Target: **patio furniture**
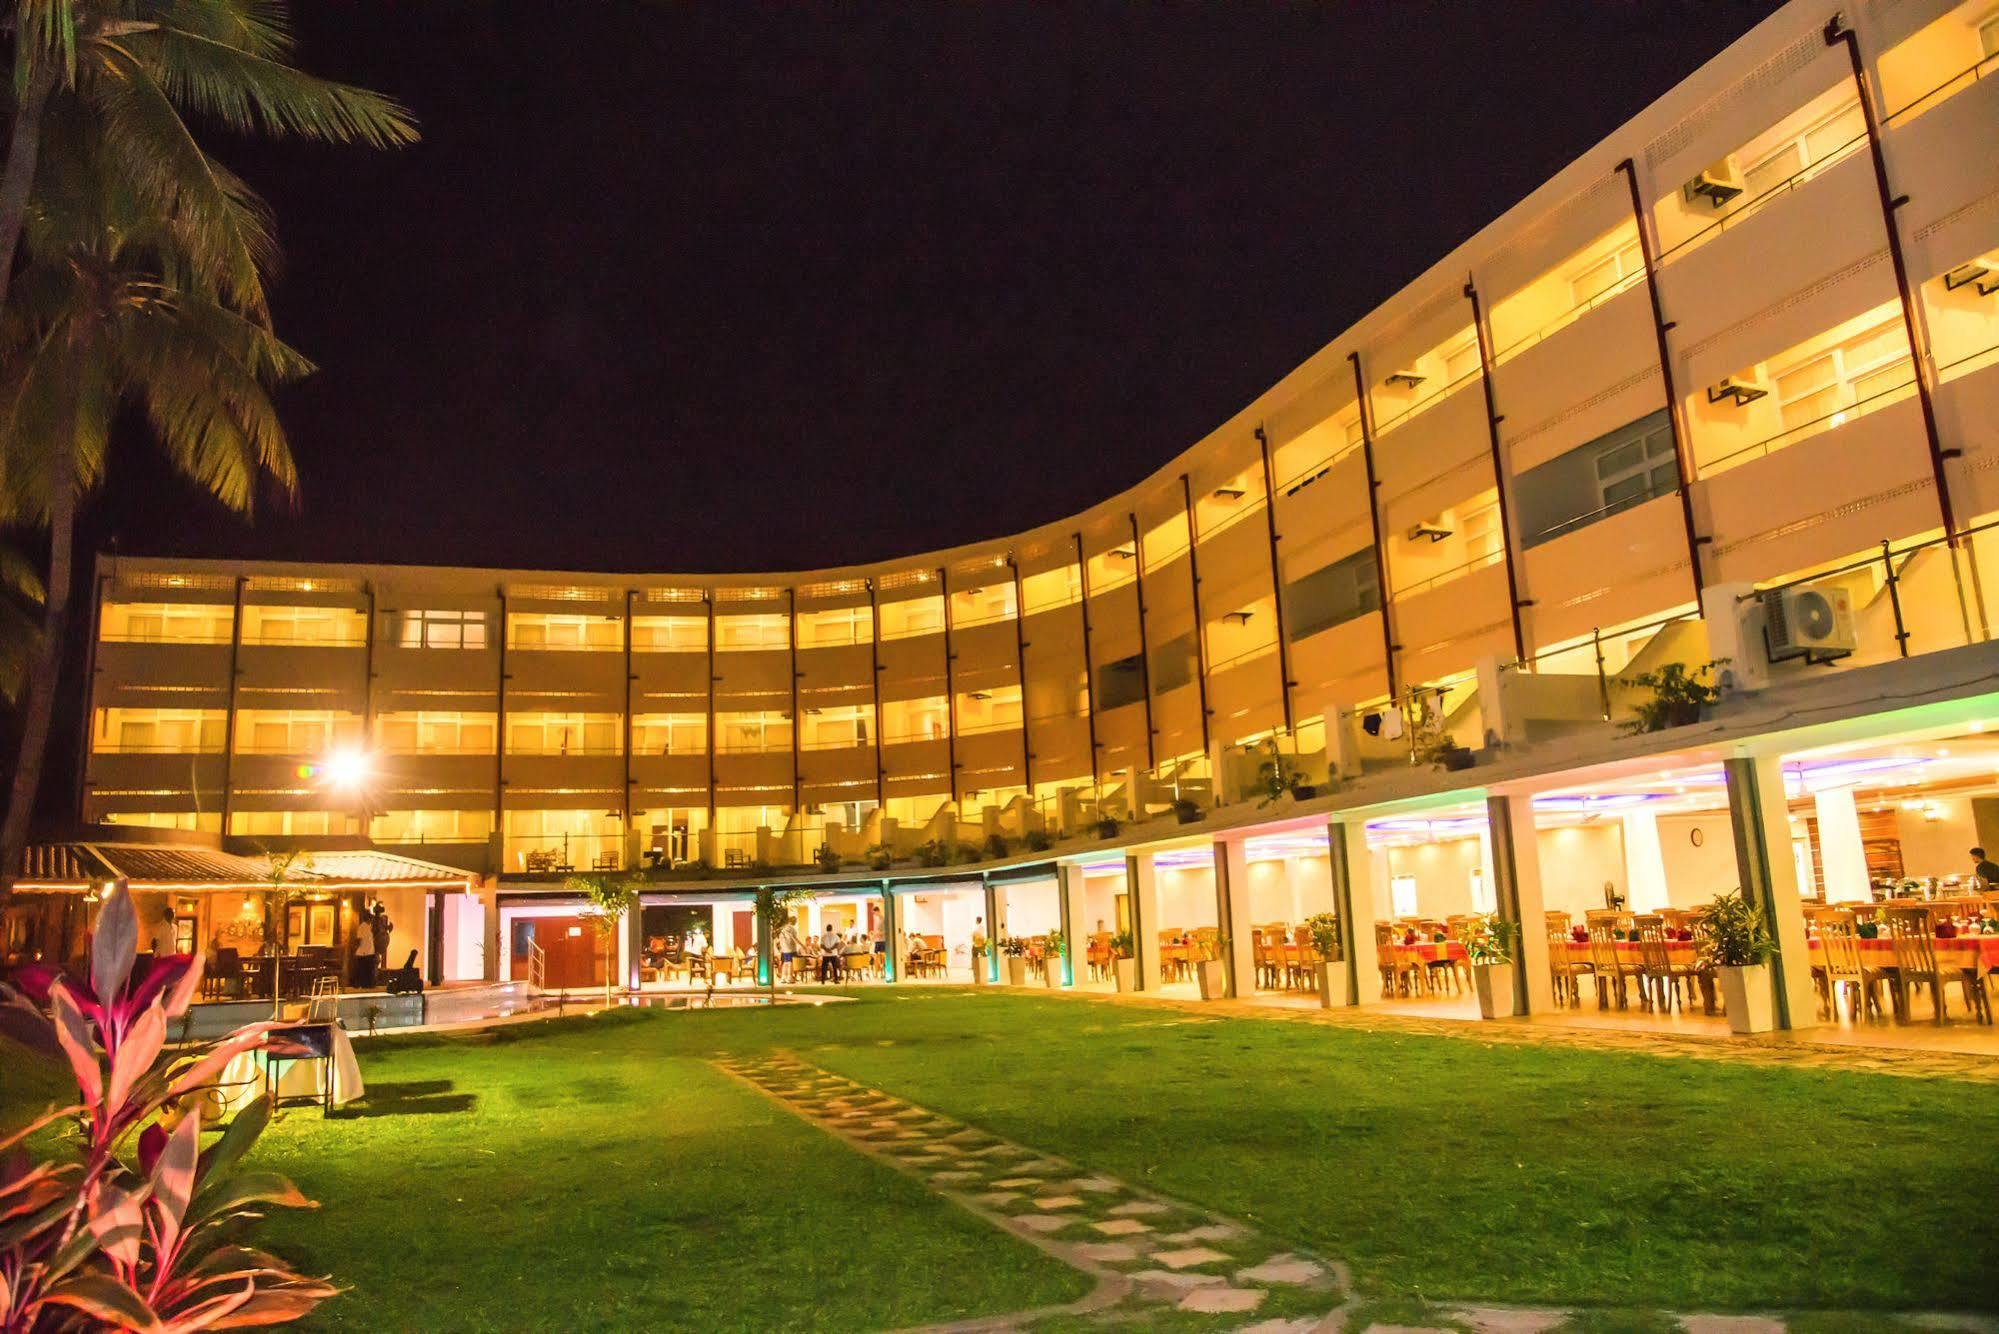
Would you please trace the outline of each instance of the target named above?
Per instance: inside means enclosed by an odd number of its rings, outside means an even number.
[[[1878,988],[1884,977],[1884,970],[1866,965],[1860,950],[1856,919],[1850,910],[1824,909],[1813,912],[1808,919],[1815,930],[1815,955],[1812,971],[1819,990],[1822,1016],[1836,1022],[1839,1012],[1838,1004],[1842,988],[1852,988],[1848,1012],[1856,1022],[1869,1014],[1879,1017]]]
[[[1703,990],[1706,1012],[1713,1014],[1715,1007],[1712,981],[1707,970],[1695,960],[1690,943],[1670,939],[1663,918],[1657,914],[1636,917],[1643,989],[1648,993],[1648,1005],[1666,1011],[1678,1006],[1684,1009],[1680,986],[1685,983],[1689,998],[1696,983]]]
[[[1614,995],[1617,1010],[1627,1009],[1629,1005],[1629,983],[1632,972],[1625,967],[1619,956],[1610,921],[1597,920],[1593,913],[1587,925],[1590,957],[1600,1011],[1609,1007]]]
[[[599,872],[614,871],[619,870],[620,858],[617,852],[599,853],[593,860],[592,869]]]
[[[218,947],[213,960],[206,969],[202,982],[202,990],[210,999],[243,995],[245,977],[241,954],[232,947]]]
[[[1992,1024],[1989,1000],[1976,963],[1961,965],[1954,958],[1948,966],[1939,961],[1933,914],[1928,907],[1889,907],[1883,913],[1883,922],[1893,943],[1895,961],[1890,982],[1897,1018],[1906,1023],[1910,1018],[1910,992],[1914,986],[1928,986],[1933,1001],[1933,1022],[1941,1026],[1947,1019],[1946,986],[1953,981],[1960,983],[1967,1006],[1982,1023]]]

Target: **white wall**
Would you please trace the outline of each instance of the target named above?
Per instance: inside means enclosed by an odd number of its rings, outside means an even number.
[[[1606,908],[1604,885],[1613,884],[1620,895],[1627,895],[1629,882],[1621,822],[1602,821],[1594,823],[1539,830],[1537,841],[1545,906],[1549,910],[1564,911],[1579,919],[1585,911]]]
[[[1210,867],[1195,866],[1157,871],[1158,914],[1155,921],[1149,922],[1146,929],[1155,931],[1176,930],[1191,931],[1198,928],[1217,926],[1217,917],[1213,873]]]
[[[1030,882],[1006,886],[999,893],[1000,911],[1005,933],[1020,937],[1038,936],[1060,929],[1060,910],[1055,880]]]
[[[1967,851],[1979,842],[1968,798],[1940,797],[1928,802],[1940,812],[1942,818],[1934,822],[1925,820],[1920,811],[1896,810],[1896,823],[1902,850],[1905,874],[1911,876],[1969,875],[1974,863]]]
[[[1662,815],[1658,820],[1661,853],[1665,866],[1670,906],[1678,908],[1702,907],[1720,894],[1739,887],[1740,882],[1730,824],[1725,810],[1693,814]],[[1696,832],[1701,837],[1698,847],[1693,840]]]

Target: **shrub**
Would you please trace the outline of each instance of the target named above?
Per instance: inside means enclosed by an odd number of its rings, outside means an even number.
[[[886,845],[877,844],[868,846],[864,853],[863,858],[866,865],[873,870],[886,870],[890,868],[894,859],[893,850]]]
[[[821,844],[814,852],[813,861],[821,871],[829,873],[839,870],[843,860],[830,844]]]
[[[1120,931],[1111,936],[1109,943],[1114,958],[1127,959],[1134,957],[1135,941],[1131,931]]]
[[[1120,822],[1114,817],[1105,816],[1097,820],[1095,824],[1095,832],[1100,839],[1108,840],[1116,838],[1121,831]]]
[[[1778,950],[1758,908],[1750,904],[1736,888],[1719,896],[1695,915],[1695,932],[1701,962],[1710,967],[1745,967],[1767,962]]]
[[[1054,841],[1050,834],[1044,829],[1030,829],[1024,836],[1023,842],[1026,848],[1031,851],[1045,851],[1052,847]]]
[[[1465,945],[1470,962],[1474,964],[1507,964],[1512,962],[1520,931],[1516,924],[1502,919],[1495,913],[1478,914],[1468,920],[1461,929],[1460,938]]]
[[[1312,946],[1323,960],[1339,960],[1342,956],[1339,923],[1337,915],[1329,912],[1314,915],[1308,918],[1304,924],[1307,929]]]
[[[1626,734],[1652,733],[1698,721],[1701,708],[1718,701],[1720,689],[1708,679],[1716,668],[1726,664],[1727,659],[1716,659],[1689,670],[1684,663],[1669,662],[1650,672],[1635,674],[1620,683],[1623,687],[1650,690],[1651,696],[1635,704],[1635,717],[1621,725]]]
[[[984,842],[984,852],[985,856],[996,859],[1003,858],[1010,854],[1010,846],[1008,840],[1003,834],[995,832],[988,835]]]

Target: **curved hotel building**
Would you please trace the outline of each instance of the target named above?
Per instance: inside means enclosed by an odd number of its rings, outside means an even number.
[[[1431,926],[1484,910],[1521,925],[1516,1008],[1701,1024],[1703,1005],[1587,944],[1589,913],[1665,918],[1740,886],[1777,932],[1776,1022],[1846,1023],[1847,1005],[1824,1005],[1817,911],[1973,892],[1968,847],[1999,842],[1999,750],[1982,743],[1999,657],[1999,11],[1991,0],[1794,0],[1151,475],[1082,513],[1027,531],[876,564],[746,576],[100,558],[79,840],[382,850],[464,869],[470,889],[394,889],[395,954],[417,948],[434,980],[527,977],[527,966],[602,980],[574,936],[570,872],[644,870],[647,905],[619,946],[631,982],[663,980],[691,916],[727,951],[756,956],[749,897],[758,886],[816,888],[799,925],[888,935],[884,974],[1006,972],[977,942],[1062,930],[1070,946],[1056,982],[1087,985],[1113,932],[1134,934],[1138,986],[1171,990],[1183,974],[1240,996],[1295,987],[1301,923],[1335,912],[1348,1000],[1451,1011],[1470,1000]],[[1650,710],[1660,671],[1709,664],[1722,696],[1701,710]],[[230,907],[192,902],[202,941]],[[1950,1019],[1971,1002],[1946,978]]]

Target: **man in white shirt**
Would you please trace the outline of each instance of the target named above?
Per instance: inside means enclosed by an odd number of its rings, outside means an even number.
[[[819,942],[820,956],[818,980],[823,983],[829,981],[839,981],[842,964],[843,944],[839,932],[829,922],[824,928]]]
[[[153,924],[149,937],[148,950],[156,957],[163,957],[177,953],[176,918],[171,906],[167,904]]]

